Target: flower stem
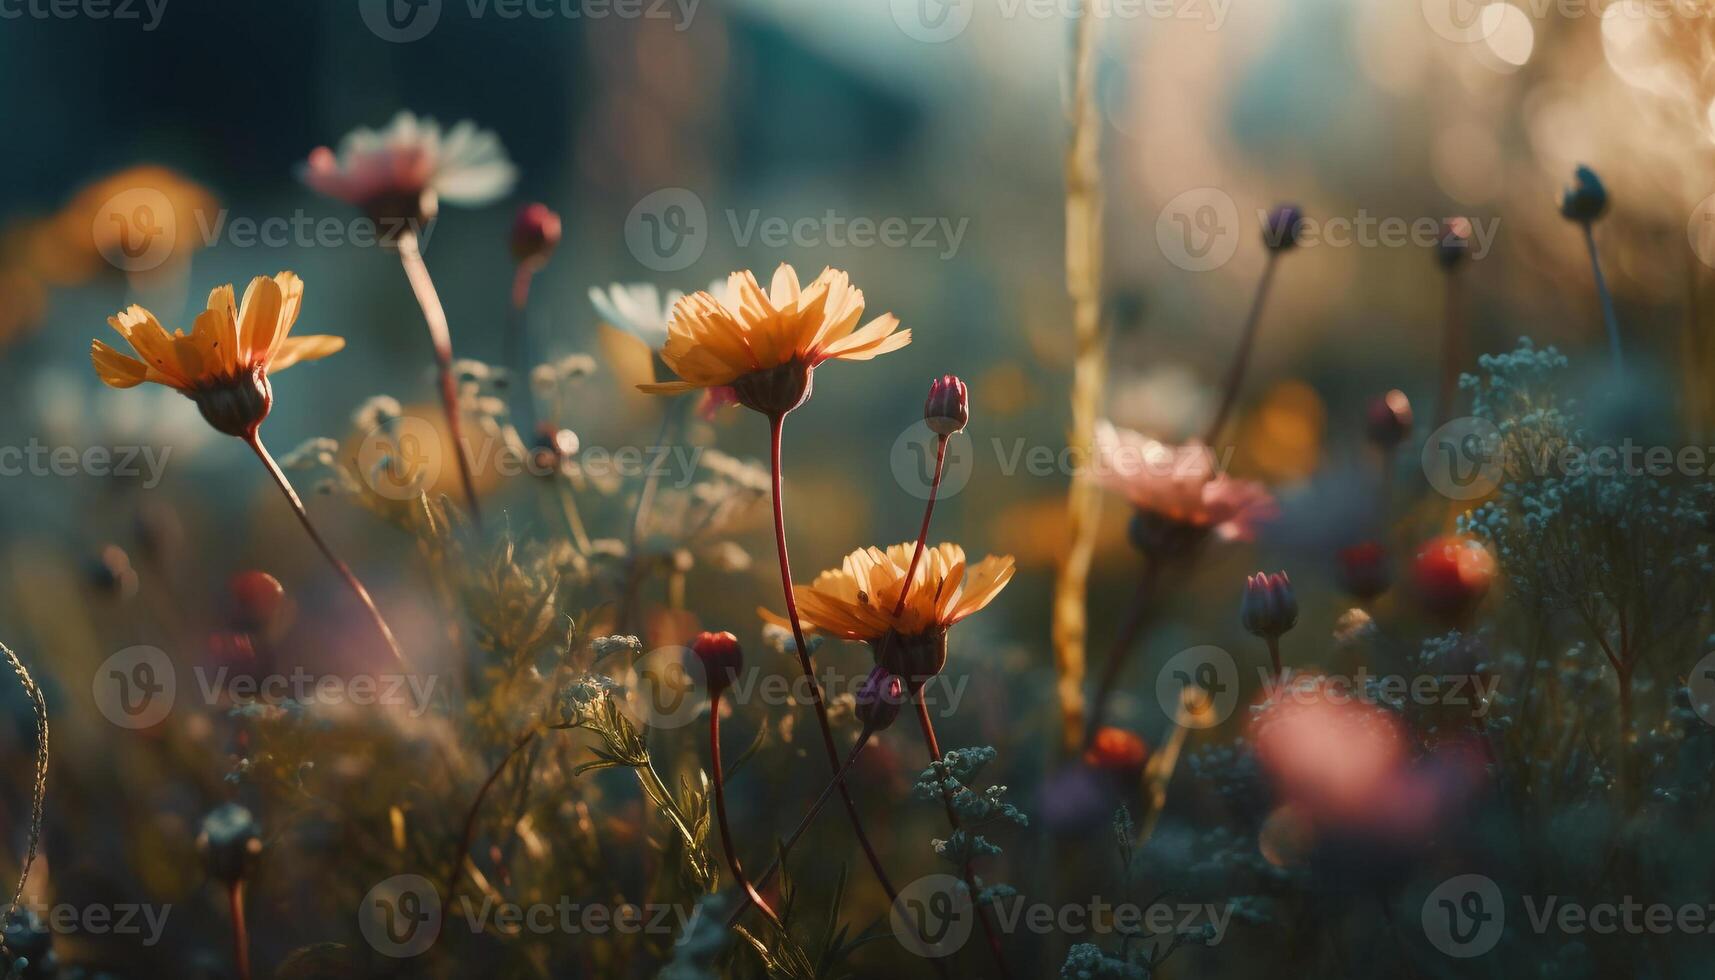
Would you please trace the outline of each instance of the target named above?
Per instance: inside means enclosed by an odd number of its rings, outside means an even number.
[[[458,843],[449,871],[445,893],[450,901],[473,842],[481,806],[487,795],[514,758],[534,741],[538,731],[532,729],[517,740],[512,748],[493,769],[483,783],[467,811]]]
[[[785,413],[770,416],[771,476],[775,535],[785,603],[802,671],[807,682],[831,773],[840,772],[840,761],[826,707],[810,656],[798,611],[785,532],[782,487],[782,435]],[[891,902],[897,901],[898,893],[887,876],[880,860],[869,839],[849,789],[843,781],[839,783],[839,792],[858,841],[871,867]]]
[[[826,785],[792,832],[780,845],[777,854],[756,881],[758,888],[766,887],[780,867],[782,861],[809,826],[832,795],[837,786],[841,785],[863,750],[869,743],[873,731],[869,726],[865,728],[839,771]],[[729,929],[749,907],[750,898],[741,896],[740,904],[728,918]]]
[[[1084,734],[1082,748],[1087,751],[1102,723],[1114,688],[1138,636],[1147,622],[1151,598],[1157,577],[1157,562],[1146,557],[1143,571],[1139,578],[1138,587],[1103,667],[1103,672],[1096,689]]]
[[[942,478],[949,436],[939,434],[935,465],[930,489],[923,517],[907,571],[900,588],[900,593],[892,612],[892,621],[896,624],[904,609],[915,572],[926,549],[926,543],[932,515]],[[897,628],[893,625],[877,647],[876,661],[885,664],[887,655],[897,638]],[[917,678],[903,678],[908,685],[919,685],[927,680]]]
[[[1280,252],[1270,249],[1238,346],[1230,364],[1223,388],[1222,401],[1205,435],[1204,442],[1212,447],[1220,436],[1234,407],[1245,376],[1264,307],[1276,270]]]
[[[1266,641],[1271,661],[1272,670],[1277,680],[1283,677],[1282,664],[1278,636],[1268,636]]]
[[[250,980],[251,976],[248,933],[245,916],[243,900],[244,882],[240,879],[231,883],[228,887],[228,898],[232,926],[235,966],[239,980]]]
[[[1585,239],[1592,266],[1593,275],[1603,315],[1605,327],[1609,342],[1611,361],[1614,371],[1618,373],[1623,370],[1623,359],[1618,322],[1611,295],[1603,274],[1593,232],[1593,223],[1584,222],[1583,227]]]
[[[432,279],[422,258],[415,231],[406,228],[398,234],[396,245],[403,268],[423,313],[435,355],[444,411],[458,466],[461,482],[473,522],[480,529],[482,525],[481,512],[462,430],[455,383],[452,372],[453,352],[447,318]]]
[[[778,929],[784,932],[785,928],[780,918],[744,874],[734,844],[725,800],[724,781],[720,743],[720,696],[717,692],[710,702],[710,739],[711,773],[717,821],[724,853],[735,881],[750,903],[762,910]]]
[[[1004,979],[1010,976],[1005,957],[986,907],[982,902],[968,854],[960,870],[996,965],[998,975]],[[927,704],[919,693],[915,699],[921,728],[932,762],[938,766],[944,761]],[[955,832],[963,832],[962,823],[955,808],[951,789],[942,781],[942,796],[949,823]]]
[[[293,509],[305,531],[366,609],[399,666],[403,669],[409,665],[393,633],[366,588],[352,571],[334,552],[313,524],[301,499],[282,470],[262,442],[258,434],[254,433],[245,439],[271,475]]]

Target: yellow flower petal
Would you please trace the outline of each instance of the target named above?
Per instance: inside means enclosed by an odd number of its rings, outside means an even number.
[[[280,344],[267,368],[271,372],[281,371],[299,362],[321,359],[339,351],[345,347],[345,338],[332,335],[305,335],[296,337],[288,337]]]
[[[284,299],[280,284],[271,278],[258,276],[253,279],[246,290],[239,311],[241,357],[249,363],[266,363],[279,330],[282,307]]]
[[[99,378],[108,385],[115,388],[128,388],[137,386],[146,380],[148,373],[148,365],[120,352],[100,340],[93,340],[91,350],[91,358]]]

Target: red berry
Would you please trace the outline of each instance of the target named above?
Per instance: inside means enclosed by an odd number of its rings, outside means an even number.
[[[1141,776],[1148,755],[1148,747],[1142,738],[1134,733],[1117,727],[1105,726],[1097,730],[1084,756],[1084,762],[1096,768],[1132,776]]]
[[[1497,567],[1494,557],[1483,544],[1475,540],[1455,535],[1445,535],[1427,542],[1417,556],[1413,566],[1413,581],[1420,599],[1428,613],[1445,620],[1458,620],[1469,614],[1485,596],[1493,583]]]
[[[253,632],[263,631],[274,623],[285,605],[286,595],[282,584],[270,574],[259,570],[248,570],[234,575],[229,582],[229,591],[232,602],[235,622],[239,628]]]

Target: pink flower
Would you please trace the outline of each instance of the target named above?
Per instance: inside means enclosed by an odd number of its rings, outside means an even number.
[[[1213,532],[1221,540],[1252,540],[1259,524],[1278,516],[1276,501],[1266,487],[1253,481],[1232,478],[1221,472],[1213,450],[1197,440],[1180,445],[1166,444],[1103,420],[1098,422],[1094,436],[1094,464],[1097,481],[1107,489],[1126,497],[1138,511],[1181,525]]]
[[[459,122],[443,134],[438,122],[402,111],[381,132],[361,127],[344,136],[337,153],[325,146],[316,148],[299,171],[300,180],[317,192],[371,211],[391,202],[426,200],[423,211],[432,217],[436,200],[443,198],[454,204],[476,206],[489,203],[511,191],[517,173],[496,136],[468,121]]]

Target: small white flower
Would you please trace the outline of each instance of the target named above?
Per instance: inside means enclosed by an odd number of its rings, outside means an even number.
[[[438,198],[458,205],[477,206],[492,202],[511,191],[518,173],[495,134],[463,120],[444,133],[437,121],[401,111],[384,130],[358,128],[343,138],[337,152],[319,146],[299,170],[300,179],[313,190],[360,207],[395,196],[408,198],[432,191]]]
[[[588,295],[600,318],[609,325],[639,338],[652,350],[659,351],[666,341],[668,332],[667,324],[674,306],[684,295],[680,290],[669,290],[663,295],[655,284],[645,282],[628,284],[615,282],[604,289],[592,287]],[[726,291],[726,280],[717,278],[706,290],[723,302]]]

